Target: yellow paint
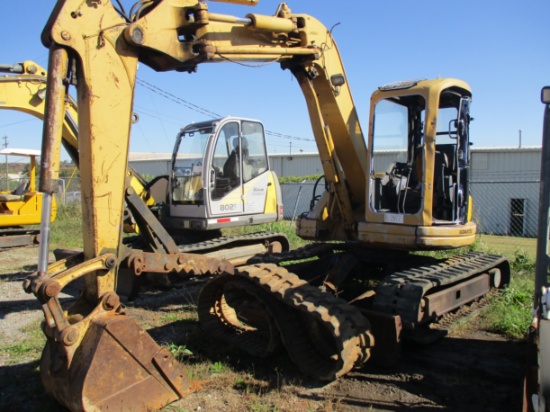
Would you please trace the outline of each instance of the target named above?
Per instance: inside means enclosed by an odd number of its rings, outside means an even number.
[[[265,214],[272,213],[277,213],[277,202],[282,203],[282,199],[277,199],[277,190],[276,184],[279,185],[275,180],[272,172],[269,172],[269,176],[267,189],[267,193],[264,211]]]

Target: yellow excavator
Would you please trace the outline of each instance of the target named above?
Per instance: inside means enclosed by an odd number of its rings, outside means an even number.
[[[272,17],[253,13],[240,17],[211,12],[206,3],[194,0],[165,0],[136,3],[129,15],[108,1],[59,0],[43,32],[42,41],[49,49],[48,80],[42,153],[41,186],[46,210],[51,203],[52,180],[56,178],[68,86],[75,85],[78,103],[79,157],[82,184],[84,256],[72,257],[47,266],[47,257],[41,249],[37,272],[26,280],[24,288],[38,298],[45,315],[43,329],[48,339],[41,360],[41,376],[47,391],[70,410],[148,410],[160,408],[196,389],[167,348],[161,348],[123,310],[115,290],[120,270],[193,276],[214,275],[199,294],[199,320],[204,331],[259,356],[266,356],[282,345],[303,373],[330,381],[369,361],[392,362],[397,359],[402,335],[415,340],[431,338],[429,324],[446,313],[508,283],[511,270],[503,257],[469,252],[444,261],[415,254],[411,250],[450,249],[473,243],[476,227],[471,220],[472,202],[468,192],[470,89],[462,80],[442,79],[396,83],[380,87],[372,96],[367,148],[338,50],[329,30],[312,16],[292,13],[286,3],[281,3]],[[121,240],[124,205],[135,198],[126,178],[133,95],[138,61],[160,71],[195,72],[201,63],[231,61],[278,62],[295,76],[304,95],[325,175],[326,192],[297,223],[297,234],[318,243],[282,254],[260,254],[238,269],[227,260],[164,247],[168,233],[159,223],[136,214],[141,233],[148,233],[156,250],[126,247]],[[71,307],[62,307],[58,295],[68,283],[83,278],[83,293]],[[190,179],[174,183],[171,190],[194,197],[200,182]],[[201,174],[203,188],[223,177],[213,165]],[[225,0],[230,3],[253,5],[256,0]]]
[[[42,193],[37,191],[36,180],[36,160],[40,155],[40,151],[31,149],[10,149],[6,148],[0,150],[0,155],[29,158],[29,172],[27,177],[20,179],[17,186],[14,190],[10,190],[0,191],[0,248],[7,248],[25,246],[36,244],[40,242],[40,231],[35,227],[41,223],[42,215]],[[51,215],[44,217],[54,221],[56,214],[56,205],[53,201]]]

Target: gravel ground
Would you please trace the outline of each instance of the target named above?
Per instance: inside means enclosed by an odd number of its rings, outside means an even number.
[[[202,389],[163,409],[169,411],[364,411],[446,410],[457,411],[516,411],[521,409],[522,389],[522,377],[526,346],[523,342],[511,341],[482,330],[478,326],[482,311],[471,311],[466,320],[467,327],[449,331],[448,336],[428,346],[404,343],[402,359],[395,367],[384,369],[370,365],[326,386],[305,377],[298,372],[284,354],[266,360],[254,359],[210,340],[207,333],[201,330],[192,315],[189,320],[166,321],[168,316],[191,310],[200,283],[192,283],[167,292],[148,290],[126,310],[159,342],[177,341],[185,343],[195,354],[187,361],[191,372],[204,371],[204,383]],[[12,348],[37,336],[38,323],[43,317],[36,299],[22,290],[22,280],[36,268],[38,248],[25,248],[0,252],[0,410],[43,411],[65,410],[44,392],[38,372],[39,349],[15,355]],[[223,371],[211,372],[216,362],[222,362]]]

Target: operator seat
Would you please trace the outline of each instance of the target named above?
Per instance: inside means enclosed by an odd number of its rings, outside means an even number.
[[[234,137],[232,142],[233,150],[224,164],[223,169],[223,176],[229,179],[230,185],[232,187],[236,187],[240,182],[239,150],[239,141],[238,137]]]
[[[19,184],[15,190],[10,193],[0,195],[0,202],[5,202],[20,201],[24,199],[24,194],[27,190],[28,189],[29,181],[28,179],[21,179],[20,183]]]
[[[29,185],[29,180],[27,179],[21,179],[20,182],[17,187],[12,193],[12,194],[20,196],[24,194],[26,192]]]
[[[244,137],[241,138],[241,147],[239,151],[239,140],[236,136],[232,142],[234,148],[224,165],[223,172],[224,177],[229,178],[231,183],[231,187],[235,187],[240,184],[241,162],[240,163],[239,152],[242,154],[242,162],[243,178],[244,182],[251,180],[253,173],[253,167],[249,160],[248,140]]]
[[[442,144],[436,146],[435,160],[434,165],[434,203],[433,207],[434,215],[437,219],[452,220],[452,206],[455,201],[455,188],[456,184],[452,176],[456,169],[456,146],[452,144]]]

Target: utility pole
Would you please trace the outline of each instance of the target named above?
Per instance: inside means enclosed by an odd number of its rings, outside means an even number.
[[[6,171],[6,190],[9,190],[9,180],[8,161],[8,156],[6,153],[5,157]],[[9,137],[5,136],[2,138],[4,141],[4,145],[3,143],[4,148],[7,148],[9,143],[8,142],[8,138]]]
[[[292,153],[292,142],[289,142],[290,146],[289,151],[290,156]]]
[[[519,129],[519,148],[523,147],[522,146],[522,131],[523,130]]]

